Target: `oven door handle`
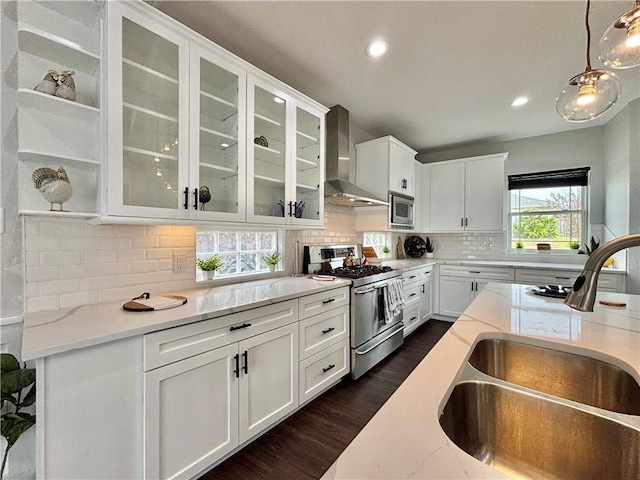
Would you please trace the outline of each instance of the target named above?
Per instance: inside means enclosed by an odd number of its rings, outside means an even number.
[[[375,290],[373,287],[369,287],[364,289],[358,290],[359,289],[354,289],[354,294],[364,294],[372,292]]]
[[[370,347],[363,351],[356,349],[355,352],[356,355],[364,355],[382,344],[404,328],[404,322],[399,322],[396,327],[392,328],[389,332],[385,337],[385,338],[376,343]]]

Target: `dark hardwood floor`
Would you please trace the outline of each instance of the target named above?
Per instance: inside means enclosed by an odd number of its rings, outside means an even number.
[[[212,470],[200,478],[200,480],[286,480],[319,479],[347,446],[450,327],[451,323],[431,319],[406,338],[402,347],[356,381],[344,380]]]

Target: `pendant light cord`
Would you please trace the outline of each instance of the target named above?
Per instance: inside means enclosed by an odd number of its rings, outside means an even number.
[[[590,0],[587,0],[586,10],[585,17],[585,23],[587,35],[587,47],[586,52],[587,62],[586,71],[591,71],[590,54],[591,33],[590,31],[589,20]]]

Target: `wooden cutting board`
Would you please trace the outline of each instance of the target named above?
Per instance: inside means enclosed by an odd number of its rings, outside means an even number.
[[[373,247],[363,247],[362,249],[364,257],[369,258],[377,258],[377,255]]]
[[[178,307],[187,303],[187,297],[176,295],[167,295],[163,296],[157,295],[157,296],[145,298],[138,298],[128,301],[123,305],[123,309],[129,311],[134,311],[138,312],[145,311],[152,311],[161,310]]]

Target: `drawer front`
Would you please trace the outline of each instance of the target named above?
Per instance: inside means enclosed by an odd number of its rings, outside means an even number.
[[[414,268],[410,270],[403,270],[402,277],[401,277],[404,285],[407,285],[418,282],[420,281],[421,273],[421,269]]]
[[[474,278],[482,278],[490,280],[495,280],[512,283],[515,277],[514,268],[490,267],[440,265],[440,275],[447,276],[452,276]]]
[[[348,338],[343,340],[300,362],[299,369],[299,400],[301,404],[309,400],[317,395],[330,385],[350,372],[349,359],[350,351]]]
[[[516,269],[516,282],[521,284],[540,285],[554,284],[566,286],[572,285],[577,277],[579,276],[580,272],[576,271],[544,270],[530,269]]]
[[[576,279],[580,275],[580,271],[541,270],[533,269],[516,269],[516,283],[532,285],[538,285],[557,284],[565,286],[572,286]],[[622,288],[619,282],[621,278],[619,274],[609,274],[601,271],[597,284],[597,289],[612,292],[620,292]]]
[[[319,352],[331,344],[343,339],[349,337],[349,317],[350,311],[348,306],[343,306],[303,320],[299,324],[299,355],[301,360]]]
[[[410,332],[415,328],[416,328],[420,321],[420,316],[419,305],[406,309],[403,313],[403,317],[404,329],[405,335]]]
[[[291,300],[237,313],[148,334],[144,336],[144,370],[146,371],[196,355],[297,321],[298,313],[298,300]]]
[[[299,305],[299,318],[302,319],[307,318],[344,305],[349,305],[350,299],[350,287],[343,287],[334,289],[303,297],[298,299]]]
[[[403,295],[405,303],[405,310],[410,309],[414,304],[419,304],[420,300],[421,284],[417,283],[415,284],[405,285],[403,289]]]

